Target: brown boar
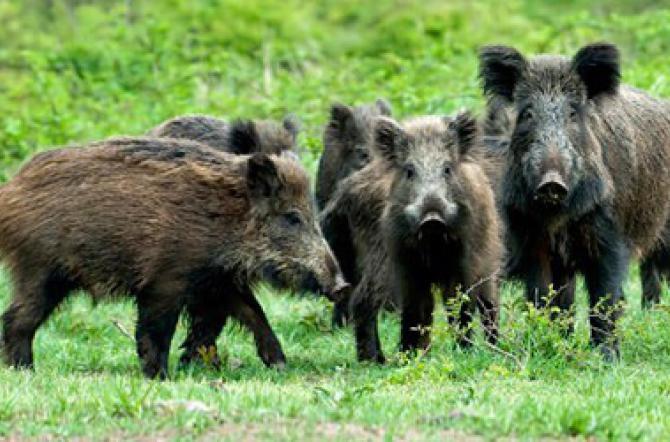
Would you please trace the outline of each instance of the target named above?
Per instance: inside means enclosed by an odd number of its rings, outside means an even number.
[[[265,153],[278,155],[284,153],[295,154],[297,150],[297,138],[299,131],[299,122],[292,116],[286,116],[281,123],[269,120],[237,120],[230,122],[214,117],[203,115],[186,115],[176,117],[166,121],[149,131],[147,135],[153,137],[166,137],[193,140],[207,145],[213,148],[227,152],[238,154]]]
[[[249,156],[226,154],[195,142],[165,138],[121,138],[95,143],[84,149],[66,148],[38,155],[0,189],[0,252],[11,273],[14,288],[12,301],[2,317],[4,354],[7,363],[20,368],[33,366],[32,340],[37,329],[71,291],[82,288],[98,296],[105,291],[133,296],[138,306],[136,341],[144,375],[166,377],[169,346],[180,312],[184,309],[190,319],[183,360],[193,358],[202,347],[210,348],[230,315],[252,331],[260,357],[266,365],[281,366],[286,362],[280,345],[251,289],[256,281],[265,280],[281,287],[321,292],[334,298],[346,284],[316,221],[305,171],[293,160],[259,153]]]
[[[476,122],[467,112],[454,117],[420,117],[400,125],[389,118],[379,117],[375,128],[375,145],[385,166],[380,166],[375,173],[383,173],[378,182],[380,193],[387,192],[383,213],[379,221],[380,236],[369,235],[370,240],[376,252],[366,254],[364,275],[351,296],[359,360],[384,361],[377,333],[376,318],[381,299],[390,298],[398,301],[402,312],[400,345],[402,350],[427,349],[435,299],[430,289],[435,285],[442,289],[444,297],[453,297],[458,287],[468,296],[457,318],[461,327],[468,327],[475,309],[480,311],[487,338],[493,342],[497,337],[497,319],[498,305],[497,276],[502,256],[499,226],[494,194],[485,171]]]
[[[334,232],[347,232],[347,238],[339,238],[340,243],[347,240],[354,256],[355,272],[360,276],[353,285],[350,302],[341,302],[355,320],[354,324],[358,356],[360,360],[372,358],[366,356],[381,348],[379,341],[377,325],[377,314],[380,308],[387,306],[399,307],[400,303],[395,299],[387,281],[389,269],[388,253],[381,226],[381,219],[390,191],[392,170],[387,161],[373,157],[372,161],[340,182],[337,189],[320,215],[324,236],[334,238]],[[373,358],[381,363],[384,359],[380,352]],[[372,346],[368,351],[362,346]]]
[[[323,138],[324,144],[323,152],[320,158],[317,174],[315,193],[318,207],[322,210],[335,191],[338,183],[353,172],[362,168],[370,161],[371,154],[370,150],[373,132],[372,128],[375,118],[379,116],[392,116],[392,110],[390,104],[382,99],[378,99],[373,103],[353,107],[338,103],[332,104],[330,112],[330,119],[326,127]]]
[[[584,274],[590,302],[591,341],[609,358],[618,356],[618,340],[615,334],[615,323],[621,312],[622,286],[631,256],[645,256],[657,243],[670,211],[670,106],[633,88],[620,84],[619,52],[614,45],[604,43],[584,46],[571,58],[561,56],[543,55],[527,59],[512,47],[494,46],[482,48],[480,55],[480,76],[485,94],[489,99],[506,101],[514,112],[512,136],[509,143],[507,164],[502,185],[502,211],[506,220],[510,260],[509,273],[525,280],[527,298],[539,305],[550,303],[567,310],[573,303],[573,291],[560,289],[571,284],[577,272]],[[560,292],[551,299],[547,299],[550,286]]]
[[[324,133],[324,149],[319,162],[316,183],[316,197],[318,209],[323,210],[337,188],[338,183],[352,173],[360,169],[370,162],[371,158],[372,125],[375,118],[382,115],[390,116],[392,112],[390,105],[384,99],[378,99],[373,103],[353,107],[338,103],[331,105],[330,118]],[[337,258],[348,281],[353,283],[358,279],[356,257],[349,234],[344,226],[332,225],[325,234]],[[333,317],[333,326],[343,326],[348,320],[348,301],[344,300],[334,306]]]

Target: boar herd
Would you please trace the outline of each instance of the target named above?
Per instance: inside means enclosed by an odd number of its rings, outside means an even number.
[[[262,280],[277,287],[322,294],[334,302],[333,324],[353,326],[358,360],[384,363],[377,322],[381,308],[399,312],[401,317],[400,350],[428,350],[437,290],[447,304],[456,299],[450,320],[463,330],[458,343],[469,346],[472,320],[478,312],[485,339],[495,346],[498,336],[498,284],[505,279],[523,281],[527,300],[536,306],[570,310],[574,301],[577,274],[583,275],[589,296],[591,341],[611,361],[620,355],[616,323],[622,312],[623,285],[631,258],[641,259],[644,307],[659,301],[662,278],[670,272],[670,158],[670,104],[621,83],[619,52],[613,44],[601,43],[582,47],[573,57],[541,55],[528,58],[509,46],[486,46],[479,53],[479,76],[488,107],[480,120],[466,110],[451,116],[428,115],[397,121],[386,100],[355,107],[334,103],[324,134],[324,150],[318,167],[314,204],[307,174],[298,159],[299,124],[292,115],[280,122],[261,120],[226,121],[208,116],[179,116],[137,137],[118,137],[82,146],[50,150],[34,156],[0,191],[0,254],[12,277],[13,297],[2,317],[1,347],[6,363],[17,368],[33,366],[32,343],[37,330],[70,293],[83,289],[96,299],[116,295],[129,295],[137,304],[136,347],[146,377],[167,377],[169,349],[179,317],[184,312],[188,323],[180,364],[205,360],[217,364],[216,340],[230,317],[252,332],[259,356],[267,366],[282,367],[286,362],[281,346],[252,290]]]

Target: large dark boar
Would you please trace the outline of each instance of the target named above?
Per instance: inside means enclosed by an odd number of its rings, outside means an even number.
[[[390,116],[392,112],[391,106],[384,99],[377,99],[374,103],[352,107],[338,103],[331,105],[330,120],[324,132],[324,149],[319,162],[316,183],[316,197],[318,209],[323,210],[332,197],[337,188],[338,183],[352,173],[360,169],[370,162],[371,158],[372,127],[374,119],[379,116]],[[344,225],[333,224],[325,233],[326,238],[331,246],[341,266],[346,279],[354,284],[358,278],[356,256],[350,233]],[[346,299],[334,306],[333,317],[333,326],[343,326],[349,317]]]
[[[502,191],[502,205],[508,229],[511,274],[525,279],[527,298],[539,305],[545,305],[550,286],[560,292],[547,302],[565,309],[573,304],[573,290],[560,290],[573,283],[576,271],[584,275],[590,299],[591,340],[609,357],[618,356],[618,341],[614,333],[616,321],[620,314],[619,302],[622,298],[622,285],[631,255],[645,255],[657,242],[670,210],[670,106],[641,92],[620,84],[619,52],[612,44],[593,44],[581,48],[573,58],[545,55],[527,59],[513,48],[498,46],[484,47],[480,54],[480,75],[484,91],[490,100],[506,100],[516,112]]]
[[[239,154],[250,154],[255,153],[278,154],[296,151],[296,143],[299,130],[299,124],[293,116],[288,116],[280,123],[269,120],[236,120],[231,123],[218,118],[202,115],[186,115],[173,118],[150,130],[147,134],[152,137],[167,137],[197,141],[219,150]]]
[[[266,365],[281,366],[286,362],[282,349],[250,287],[262,279],[283,287],[321,292],[335,299],[345,284],[336,261],[317,224],[305,171],[293,160],[262,154],[241,156],[219,152],[198,143],[171,139],[127,138],[94,143],[85,149],[66,148],[38,155],[0,190],[0,251],[11,273],[14,286],[14,296],[3,316],[3,352],[8,365],[25,368],[33,365],[32,342],[35,332],[67,295],[79,287],[99,296],[103,291],[133,295],[139,308],[135,339],[145,376],[166,376],[169,347],[179,315],[184,308],[190,320],[183,361],[196,356],[201,348],[211,348],[228,317],[234,317],[253,332],[259,356]]]
[[[378,253],[367,255],[365,265],[376,272],[366,272],[352,297],[358,356],[360,360],[384,361],[376,329],[376,315],[380,304],[378,296],[390,296],[400,302],[402,311],[401,332],[401,350],[427,349],[434,306],[433,284],[441,288],[445,297],[453,297],[460,288],[468,300],[463,304],[458,320],[461,326],[468,327],[475,309],[480,311],[487,338],[493,341],[497,338],[497,317],[498,309],[497,274],[503,256],[494,195],[480,157],[481,150],[476,121],[466,112],[454,117],[421,117],[400,125],[391,119],[379,117],[375,130],[375,145],[389,172],[388,185],[381,184],[381,191],[389,189],[380,223],[385,250],[378,248]],[[390,278],[383,284],[376,278]],[[392,293],[383,294],[385,287]]]

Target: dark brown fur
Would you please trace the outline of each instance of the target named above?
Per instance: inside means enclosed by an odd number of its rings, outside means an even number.
[[[323,210],[336,192],[338,183],[370,162],[372,158],[371,146],[373,133],[373,124],[375,117],[383,115],[390,116],[392,112],[390,105],[384,99],[378,99],[373,103],[353,107],[338,103],[331,105],[330,118],[324,133],[324,149],[320,159],[316,182],[316,198],[319,209]],[[356,251],[352,245],[346,227],[333,224],[324,233],[342,267],[343,272],[348,281],[355,283],[359,277]],[[349,319],[347,299],[335,305],[333,315],[333,326],[343,326]]]
[[[212,348],[228,316],[238,319],[253,332],[260,358],[268,365],[283,365],[286,357],[250,287],[257,281],[266,280],[283,287],[334,294],[344,285],[336,262],[316,223],[306,174],[296,161],[263,154],[246,156],[223,153],[194,142],[171,139],[121,138],[92,144],[85,149],[64,148],[36,156],[12,180],[0,188],[0,251],[11,272],[15,294],[3,317],[3,352],[8,364],[19,367],[33,366],[32,340],[37,329],[68,294],[80,287],[99,297],[104,292],[133,295],[138,305],[137,348],[145,375],[150,377],[167,375],[167,354],[178,316],[184,308],[191,321],[182,360],[186,362],[197,355],[201,347]]]
[[[545,55],[527,59],[511,47],[486,47],[480,54],[481,72],[484,90],[490,100],[506,100],[513,112],[513,127],[502,193],[503,211],[508,225],[511,274],[525,278],[528,298],[540,305],[545,304],[550,284],[560,293],[549,302],[568,309],[573,303],[575,273],[583,272],[589,292],[591,307],[591,339],[609,358],[618,354],[618,342],[614,335],[615,323],[620,313],[618,303],[622,298],[622,282],[626,275],[630,256],[645,256],[658,242],[670,211],[670,106],[630,87],[619,84],[620,72],[618,50],[611,44],[597,44],[584,47],[573,58]],[[561,188],[566,190],[552,195],[553,203],[540,191]],[[550,186],[544,186],[544,177],[551,177]]]
[[[186,115],[173,118],[150,130],[147,134],[153,137],[165,137],[194,140],[216,149],[231,153],[242,154],[262,153],[279,155],[285,152],[297,152],[296,142],[299,129],[299,125],[293,116],[288,116],[281,123],[269,120],[238,120],[230,122],[214,117],[202,115]]]
[[[373,132],[373,124],[376,117],[381,116],[391,116],[392,112],[390,105],[384,99],[378,99],[374,103],[353,107],[338,103],[331,105],[330,118],[324,133],[324,149],[320,159],[316,182],[316,197],[319,210],[323,209],[335,191],[338,183],[355,171],[365,166],[371,159],[371,147]]]
[[[352,294],[351,306],[356,330],[358,359],[383,362],[376,321],[380,305],[390,300],[401,305],[402,312],[401,349],[408,350],[428,346],[428,331],[417,331],[416,327],[430,327],[434,301],[430,289],[434,282],[443,289],[445,297],[451,297],[459,285],[469,297],[459,319],[463,326],[469,325],[475,304],[483,314],[483,321],[489,338],[494,340],[497,333],[497,273],[502,253],[494,195],[482,165],[487,160],[478,156],[476,124],[466,113],[454,119],[441,117],[424,117],[406,122],[401,127],[391,120],[382,119],[377,123],[376,144],[381,153],[379,158],[341,183],[336,193],[337,203],[327,207],[325,215],[339,206],[339,216],[351,227],[357,248],[361,277]],[[426,201],[434,198],[458,205],[458,216],[447,222],[449,241],[436,240],[437,250],[417,238],[412,222],[407,220],[406,209],[411,205],[425,206]],[[410,163],[426,178],[438,170],[441,174],[445,163],[452,168],[451,177],[442,179],[422,178],[418,183],[436,189],[437,194],[425,189],[408,190],[405,171]]]

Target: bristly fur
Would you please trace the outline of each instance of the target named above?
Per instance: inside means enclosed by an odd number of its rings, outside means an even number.
[[[591,311],[592,341],[609,356],[618,354],[618,344],[612,336],[619,311],[617,304],[622,297],[622,284],[630,256],[644,256],[659,243],[670,213],[670,177],[667,173],[670,163],[670,105],[620,83],[619,53],[614,45],[601,43],[583,47],[573,58],[541,54],[527,60],[512,48],[484,48],[480,60],[482,87],[489,99],[489,116],[499,111],[504,115],[496,121],[509,121],[511,127],[500,201],[508,230],[509,274],[525,279],[528,299],[544,306],[551,284],[558,294],[548,303],[567,309],[573,304],[576,272],[585,276],[593,309],[599,303],[608,313]],[[537,189],[546,171],[552,171],[563,180],[567,192],[564,199],[551,208],[537,203]]]
[[[307,175],[301,165],[290,159],[258,153],[251,156],[228,154],[192,141],[163,138],[115,138],[78,148],[65,148],[34,156],[11,181],[0,187],[0,252],[11,273],[14,289],[12,301],[2,317],[4,357],[13,366],[32,366],[32,339],[36,330],[71,292],[81,288],[96,296],[112,293],[131,295],[138,305],[137,345],[146,376],[166,376],[169,345],[179,313],[184,309],[191,320],[182,361],[197,358],[200,346],[212,347],[228,316],[239,320],[254,333],[260,358],[269,366],[285,363],[281,348],[252,292],[251,287],[260,279],[298,290],[330,292],[338,284],[339,268],[316,223]]]
[[[474,281],[486,280],[481,287],[472,288],[473,304],[487,305],[484,321],[490,336],[495,335],[497,305],[496,274],[502,253],[493,193],[481,163],[487,160],[478,154],[479,138],[471,138],[476,131],[474,119],[464,112],[456,118],[424,117],[410,120],[401,125],[382,117],[378,119],[378,128],[394,127],[392,132],[405,140],[404,147],[408,149],[399,163],[398,156],[390,150],[399,145],[393,137],[376,137],[375,147],[382,145],[382,150],[369,165],[341,182],[337,191],[321,215],[325,233],[335,225],[345,226],[357,257],[358,282],[352,294],[351,309],[353,315],[359,359],[381,362],[385,359],[381,350],[376,321],[380,307],[388,303],[397,305],[403,309],[403,346],[411,343],[407,336],[409,329],[418,324],[408,324],[409,318],[417,307],[421,309],[431,295],[420,291],[409,293],[402,288],[418,280],[434,282],[446,289],[445,296],[449,297],[459,282],[465,288],[475,285]],[[395,222],[398,213],[395,208],[401,209],[404,204],[399,198],[398,189],[402,187],[401,161],[424,158],[424,163],[442,171],[443,160],[453,159],[455,199],[461,202],[466,214],[457,225],[459,242],[448,249],[454,265],[447,265],[442,260],[441,270],[424,268],[425,256],[430,261],[435,258],[420,252],[421,256],[411,254],[401,258],[397,253],[397,240],[411,236],[410,232]],[[460,155],[461,143],[474,145],[467,156]],[[376,134],[388,132],[377,129]],[[399,281],[394,275],[405,279]]]
[[[239,119],[231,122],[205,115],[186,115],[173,118],[148,131],[148,136],[193,140],[207,145],[218,150],[238,154],[245,154],[262,153],[279,155],[285,153],[295,155],[298,149],[296,144],[300,126],[297,118],[291,115],[285,117],[283,121]]]
[[[384,99],[378,99],[373,103],[353,107],[339,103],[332,104],[330,112],[330,118],[324,133],[324,149],[319,162],[316,183],[316,201],[320,210],[324,210],[336,193],[339,183],[356,171],[366,166],[373,158],[371,147],[373,132],[372,126],[375,118],[379,116],[390,116],[392,112],[391,106]],[[359,277],[357,270],[359,264],[349,236],[348,226],[341,224],[332,224],[324,233],[342,267],[346,279],[354,285]],[[333,316],[333,325],[342,326],[349,318],[347,300],[335,305]]]

